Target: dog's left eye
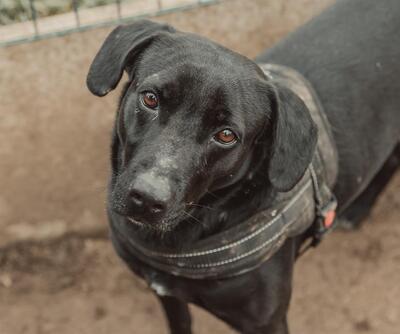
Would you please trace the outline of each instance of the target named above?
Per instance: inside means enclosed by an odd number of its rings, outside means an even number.
[[[141,94],[141,99],[144,105],[149,108],[154,109],[156,109],[158,106],[158,99],[156,95],[154,93],[150,92],[145,92]]]
[[[229,129],[225,129],[221,131],[214,135],[214,139],[218,142],[225,145],[232,144],[236,142],[237,141],[237,137],[235,133],[231,130]]]

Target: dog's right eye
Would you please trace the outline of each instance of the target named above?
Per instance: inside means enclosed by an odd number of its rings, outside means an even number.
[[[215,140],[220,143],[224,145],[228,145],[233,144],[237,142],[237,137],[235,133],[231,130],[229,129],[225,129],[223,130],[218,132],[214,137]]]
[[[141,94],[141,99],[143,104],[147,107],[152,109],[156,109],[158,106],[158,100],[157,95],[151,92],[145,92]]]

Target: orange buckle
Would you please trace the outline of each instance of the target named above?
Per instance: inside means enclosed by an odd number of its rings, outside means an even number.
[[[336,215],[336,214],[335,210],[330,210],[326,212],[324,216],[324,220],[323,224],[326,229],[330,228],[334,222]]]

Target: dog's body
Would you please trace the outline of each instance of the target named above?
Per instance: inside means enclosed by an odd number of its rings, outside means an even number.
[[[281,115],[294,106],[299,109],[304,108],[291,94],[280,87],[271,88],[251,62],[209,42],[191,35],[175,38],[175,32],[170,27],[144,22],[133,27],[141,33],[130,38],[131,31],[120,30],[106,40],[94,63],[88,77],[88,85],[94,94],[103,95],[116,86],[124,68],[131,77],[123,92],[113,138],[113,174],[110,186],[109,215],[112,228],[129,224],[126,217],[140,227],[130,229],[156,248],[159,243],[170,249],[175,249],[220,230],[239,223],[268,206],[268,201],[276,192],[289,190],[304,173],[315,147],[316,134],[309,116],[296,114],[295,127],[281,128],[292,133],[295,141],[279,151],[288,153],[278,162],[291,165],[283,176],[273,170],[278,154],[274,147],[282,145],[276,131]],[[338,199],[340,215],[357,223],[366,213],[399,164],[397,148],[400,138],[400,19],[400,3],[396,0],[388,0],[381,4],[371,0],[341,1],[258,58],[257,62],[287,65],[302,73],[314,86],[332,127],[339,156],[339,174],[334,191]],[[281,334],[288,332],[286,316],[290,298],[293,267],[302,236],[289,239],[271,259],[249,273],[228,279],[194,280],[179,277],[157,270],[138,260],[119,237],[113,233],[113,243],[119,254],[134,272],[144,278],[157,293],[166,312],[172,333],[190,334],[190,318],[187,302],[194,303],[208,310],[241,332]],[[201,137],[206,132],[197,132],[196,127],[211,127],[225,117],[204,119],[209,110],[230,109],[238,111],[232,113],[242,134],[228,143],[230,151],[204,145]],[[158,85],[172,76],[175,81],[164,95],[180,97],[156,107],[154,94],[148,91],[149,81],[156,80]],[[186,205],[191,202],[201,203],[190,212],[198,224],[185,223],[188,219],[172,219],[179,216],[177,207],[182,201]],[[191,102],[182,109],[195,110],[204,117],[200,121],[192,115],[180,113],[182,97],[186,94]],[[193,155],[198,151],[208,158],[194,170],[193,161],[202,161],[202,157]],[[244,196],[241,191],[249,185],[243,180],[251,180],[252,194]],[[158,189],[161,195],[144,193],[143,186]],[[177,177],[173,170],[178,170],[185,184],[169,181]],[[219,131],[218,138],[231,139],[231,133]],[[138,90],[144,92],[140,101],[147,106],[138,106]],[[137,118],[145,112],[152,116],[151,120]],[[205,177],[193,179],[191,174],[201,174],[207,172]],[[171,52],[176,56],[173,60],[163,62]],[[142,227],[153,219],[155,228]],[[171,199],[172,194],[183,194],[181,199]],[[177,67],[173,75],[164,69]],[[300,150],[303,157],[292,158]],[[168,205],[176,209],[168,214]],[[186,116],[190,124],[182,125]],[[139,126],[147,129],[145,133],[140,132]],[[177,43],[172,51],[167,46]],[[192,132],[196,134],[196,139],[189,138]],[[127,206],[127,197],[134,203]],[[190,139],[172,142],[176,138]],[[121,46],[121,40],[130,47]],[[189,65],[195,63],[195,72]],[[117,48],[124,49],[115,55]],[[207,76],[213,77],[211,85]],[[222,89],[222,94],[212,94]],[[235,149],[238,141],[242,147]],[[130,189],[123,188],[129,182]],[[142,212],[138,219],[136,211]],[[184,131],[193,124],[189,132]],[[268,120],[265,126],[265,112]]]
[[[257,61],[279,63],[294,68],[307,77],[317,92],[331,124],[340,156],[339,178],[335,190],[341,209],[349,204],[372,179],[392,151],[399,135],[399,120],[398,116],[400,82],[398,78],[400,68],[398,60],[400,38],[397,33],[400,26],[399,19],[400,15],[398,2],[388,1],[379,5],[369,1],[339,1],[336,5],[291,35],[277,46],[258,57]],[[348,149],[351,142],[351,151]]]

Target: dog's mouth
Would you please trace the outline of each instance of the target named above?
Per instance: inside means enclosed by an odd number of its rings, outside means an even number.
[[[140,229],[143,230],[151,231],[160,233],[164,233],[169,232],[175,229],[178,224],[180,223],[181,219],[177,218],[173,219],[165,219],[156,222],[144,220],[145,219],[140,219],[130,216],[128,216],[124,218],[126,218],[126,222],[131,225],[135,226]]]
[[[136,227],[137,227],[142,230],[157,231],[158,231],[170,230],[169,224],[165,224],[165,222],[164,221],[158,222],[151,222],[143,219],[139,219],[131,216],[126,216],[125,219],[127,223]]]
[[[132,217],[127,217],[127,220],[131,223],[140,227],[145,227],[149,225],[150,224],[147,224],[140,220],[136,219]]]
[[[198,223],[200,222],[194,215],[193,211],[196,209],[193,206],[183,209],[171,217],[167,217],[161,220],[157,221],[151,221],[141,218],[135,217],[131,215],[124,217],[126,222],[131,225],[135,226],[143,230],[145,230],[163,233],[173,231],[183,220],[191,220]]]

